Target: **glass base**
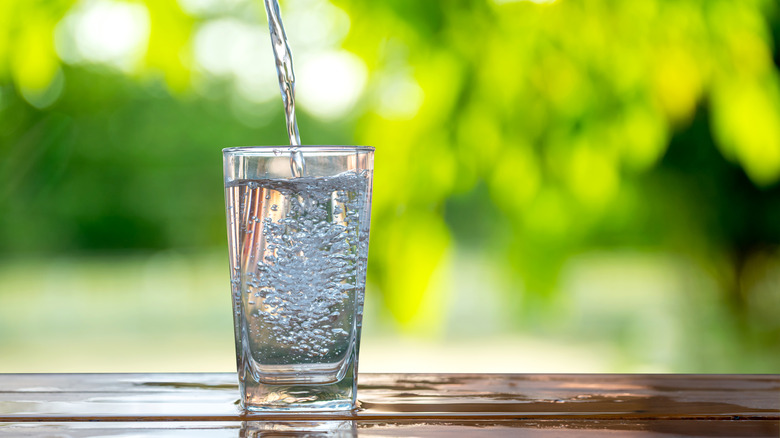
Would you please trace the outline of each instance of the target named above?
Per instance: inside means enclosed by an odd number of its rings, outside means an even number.
[[[354,361],[350,361],[347,371],[342,379],[333,383],[319,384],[315,383],[297,384],[268,384],[262,382],[251,373],[240,369],[239,376],[239,382],[242,398],[242,407],[249,412],[346,412],[356,409],[356,380],[354,376]]]

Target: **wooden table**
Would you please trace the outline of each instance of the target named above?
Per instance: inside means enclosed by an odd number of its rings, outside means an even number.
[[[333,415],[278,415],[244,416],[237,404],[238,393],[235,374],[214,374],[0,374],[0,436],[45,436],[68,437],[99,436],[191,436],[218,437],[292,436],[520,436],[538,437],[575,436],[711,436],[780,437],[780,375],[534,375],[360,374],[358,396],[363,408],[355,414]]]

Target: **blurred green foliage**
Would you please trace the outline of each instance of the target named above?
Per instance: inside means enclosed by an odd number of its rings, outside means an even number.
[[[304,141],[317,144],[357,142],[377,147],[369,277],[400,328],[434,333],[442,329],[447,285],[436,279],[458,253],[483,253],[507,280],[501,301],[519,330],[555,330],[561,277],[572,258],[595,251],[626,250],[665,254],[712,277],[715,292],[691,291],[693,342],[724,343],[724,350],[689,345],[696,372],[712,360],[745,371],[778,370],[780,295],[780,80],[776,42],[780,40],[780,7],[772,0],[663,0],[632,2],[605,0],[561,0],[550,2],[479,0],[331,0],[351,18],[343,48],[359,56],[368,68],[367,86],[351,112],[333,122],[302,112],[299,123]],[[93,53],[69,58],[64,16],[94,2],[65,0],[5,0],[0,11],[0,256],[225,247],[219,149],[225,146],[286,143],[280,101],[257,103],[235,91],[231,78],[213,76],[198,65],[194,48],[195,33],[210,22],[230,18],[264,29],[261,2],[132,1],[144,9],[148,31],[141,55],[129,65],[96,61]],[[621,325],[594,334],[620,337]]]

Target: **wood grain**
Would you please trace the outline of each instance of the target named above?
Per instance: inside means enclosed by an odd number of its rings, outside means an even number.
[[[236,374],[214,374],[0,374],[0,436],[41,436],[67,430],[67,436],[125,435],[176,436],[282,436],[286,434],[313,436],[395,436],[399,435],[438,436],[445,434],[516,436],[520,431],[525,436],[600,436],[608,432],[621,435],[748,436],[780,437],[780,375],[638,375],[360,374],[359,382],[360,411],[349,414],[245,414],[238,405]]]

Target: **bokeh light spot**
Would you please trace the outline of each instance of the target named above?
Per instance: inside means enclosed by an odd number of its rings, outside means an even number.
[[[196,31],[194,39],[194,57],[198,66],[211,76],[234,79],[237,92],[245,99],[256,102],[265,102],[279,96],[278,87],[271,46],[268,41],[267,28],[258,24],[248,24],[233,17],[208,21]]]
[[[306,111],[323,120],[331,120],[343,117],[355,104],[362,94],[368,75],[368,69],[360,58],[349,52],[341,50],[324,52],[311,57],[300,58],[296,83],[297,100]]]
[[[144,56],[150,33],[150,23],[149,12],[143,4],[108,0],[93,0],[79,2],[57,26],[55,42],[57,53],[63,61],[70,63],[98,63],[107,64],[125,70],[133,70]]]

